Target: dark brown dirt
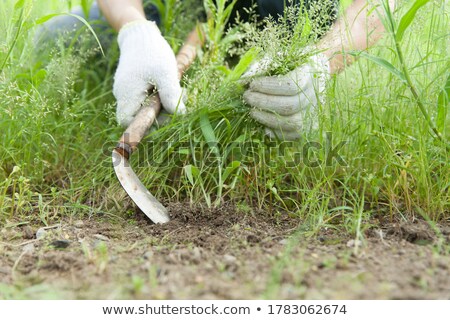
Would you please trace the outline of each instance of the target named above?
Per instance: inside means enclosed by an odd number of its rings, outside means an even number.
[[[38,227],[27,225],[3,228],[0,235],[0,298],[27,298],[40,299],[53,298],[76,299],[245,299],[260,298],[283,299],[450,299],[450,287],[449,226],[440,226],[439,232],[434,231],[423,221],[398,224],[383,224],[383,228],[367,230],[363,243],[329,230],[322,230],[318,236],[308,238],[298,232],[298,221],[284,216],[273,217],[261,212],[241,213],[230,205],[217,210],[190,209],[189,205],[173,204],[169,208],[173,219],[165,225],[154,225],[140,213],[130,219],[113,221],[96,217],[80,221],[64,219],[56,228],[48,229],[45,237],[40,240],[33,239]]]

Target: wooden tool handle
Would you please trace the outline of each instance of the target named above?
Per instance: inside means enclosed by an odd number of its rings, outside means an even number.
[[[119,153],[127,159],[136,150],[138,145],[159,114],[161,107],[160,99],[158,94],[155,94],[148,97],[144,102],[141,108],[120,139],[118,144],[115,149]],[[199,35],[199,31],[196,27],[188,36],[185,43],[180,50],[176,58],[177,60],[178,76],[180,80],[182,76],[195,59],[197,47],[201,45],[202,41]]]

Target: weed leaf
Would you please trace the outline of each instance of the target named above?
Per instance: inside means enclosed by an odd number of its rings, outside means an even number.
[[[218,142],[211,124],[207,113],[203,112],[200,116],[200,126],[203,136],[213,152],[219,157]]]
[[[442,133],[444,130],[445,126],[445,122],[448,111],[449,104],[450,98],[450,73],[447,78],[445,86],[438,96],[437,107],[437,113],[436,126],[438,130]]]
[[[260,50],[258,48],[254,47],[253,47],[245,53],[239,61],[239,62],[228,75],[227,77],[227,81],[235,81],[239,80],[242,75],[249,67],[256,58],[258,55]]]
[[[165,10],[165,6],[163,2],[160,0],[151,0],[150,3],[156,7],[159,13],[160,14],[164,14]]]
[[[222,177],[223,182],[225,182],[230,175],[233,171],[240,167],[241,163],[240,161],[233,161],[229,166],[225,169],[223,174]]]
[[[400,21],[396,34],[396,41],[400,42],[402,39],[406,30],[410,25],[414,19],[416,14],[419,9],[427,3],[430,1],[428,0],[418,0],[416,1],[415,1],[411,8],[404,14]]]
[[[406,79],[403,73],[392,65],[391,63],[386,60],[382,58],[371,55],[365,52],[359,51],[350,51],[346,53],[356,57],[360,56],[369,60],[380,66],[394,75],[404,82],[406,81]]]
[[[19,0],[15,3],[14,8],[14,10],[18,10],[23,8],[25,3],[25,0]]]
[[[83,12],[84,16],[87,18],[89,17],[90,10],[92,3],[92,1],[90,0],[81,0],[81,5]]]
[[[197,178],[199,175],[199,169],[196,167],[192,165],[186,165],[184,168],[185,173],[188,179],[192,186],[196,185],[195,184],[195,182],[194,178]]]

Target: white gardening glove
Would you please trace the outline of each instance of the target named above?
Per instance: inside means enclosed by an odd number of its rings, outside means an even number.
[[[148,94],[148,90],[155,86],[158,91],[162,104],[163,108],[170,113],[177,111],[181,113],[185,113],[185,106],[182,100],[182,90],[179,83],[178,76],[176,58],[170,46],[161,34],[158,28],[154,22],[146,21],[136,21],[128,24],[121,28],[118,36],[118,40],[120,51],[120,58],[114,81],[113,93],[117,100],[117,119],[119,124],[123,126],[128,126],[140,108],[143,102]]]
[[[251,117],[265,126],[267,134],[271,137],[276,137],[286,140],[295,140],[301,137],[304,132],[317,128],[317,122],[318,112],[317,107],[320,97],[325,89],[326,81],[330,76],[328,57],[320,53],[311,57],[308,62],[285,75],[279,76],[263,76],[253,78],[250,83],[249,88],[244,94],[244,100],[253,108],[250,112]],[[249,70],[254,74],[258,67],[254,67]],[[258,69],[264,72],[265,66]]]

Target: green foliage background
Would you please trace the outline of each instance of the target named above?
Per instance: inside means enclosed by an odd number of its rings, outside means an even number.
[[[133,160],[139,176],[154,194],[165,201],[187,201],[217,207],[225,201],[233,201],[243,208],[263,208],[272,213],[286,213],[302,219],[305,230],[314,232],[325,226],[340,228],[359,235],[377,218],[402,219],[420,216],[437,221],[450,218],[450,168],[448,148],[431,130],[430,124],[438,129],[444,140],[449,140],[448,91],[450,61],[448,51],[449,10],[444,0],[427,1],[408,22],[402,19],[411,7],[411,2],[402,2],[386,22],[403,29],[401,33],[389,34],[376,46],[361,56],[357,62],[330,82],[326,102],[320,106],[320,126],[317,131],[305,133],[305,138],[296,144],[284,145],[282,157],[279,142],[267,140],[261,127],[248,117],[248,108],[240,98],[244,88],[237,80],[258,53],[250,50],[239,62],[239,55],[248,50],[241,44],[250,31],[245,25],[225,33],[226,9],[224,1],[218,1],[218,10],[209,14],[206,26],[207,44],[182,82],[188,91],[189,116],[174,116],[167,125],[151,133]],[[45,224],[64,215],[95,215],[101,213],[122,217],[133,212],[133,207],[117,181],[111,166],[110,151],[122,132],[115,123],[114,102],[111,90],[118,49],[114,42],[101,56],[95,37],[87,30],[77,35],[69,45],[60,39],[54,48],[36,48],[33,35],[48,14],[67,11],[68,7],[59,1],[8,1],[0,3],[0,159],[0,222],[38,220]],[[195,25],[198,12],[189,0],[175,4],[172,11],[165,8],[164,32],[174,49],[180,46],[186,33]],[[340,152],[347,165],[327,161],[327,148],[346,141]],[[312,140],[322,148],[306,155],[321,164],[313,167],[305,165],[303,149]],[[409,78],[409,83],[391,71],[396,70]],[[274,27],[264,31],[276,34],[279,30]],[[230,59],[229,52],[237,52],[238,58]],[[380,5],[377,10],[385,17]]]

